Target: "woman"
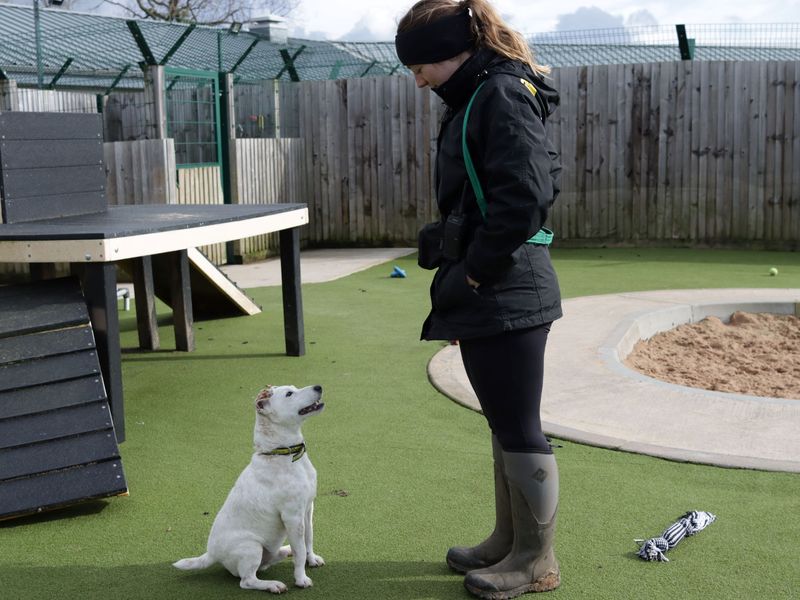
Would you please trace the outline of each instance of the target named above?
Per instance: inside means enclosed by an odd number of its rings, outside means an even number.
[[[450,548],[446,561],[455,570],[466,573],[465,586],[474,595],[495,600],[557,588],[561,580],[553,549],[558,493],[558,473],[555,458],[542,430],[539,416],[545,344],[551,323],[562,315],[558,283],[548,254],[548,230],[542,230],[549,208],[557,197],[560,166],[556,152],[545,135],[545,121],[558,103],[558,94],[541,79],[546,70],[535,63],[524,38],[509,28],[485,0],[421,0],[400,20],[395,46],[400,60],[412,71],[419,87],[429,86],[448,106],[439,133],[435,188],[442,221],[426,226],[420,233],[420,266],[436,270],[431,289],[432,310],[423,326],[422,339],[458,340],[465,368],[491,430],[494,461],[496,515],[495,530],[478,546]],[[474,165],[474,181],[469,178],[467,154]]]

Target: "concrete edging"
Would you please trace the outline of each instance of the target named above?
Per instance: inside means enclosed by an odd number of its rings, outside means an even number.
[[[727,319],[734,310],[799,314],[800,289],[731,289],[727,290],[680,290],[618,294],[577,298],[564,301],[565,317],[553,324],[545,364],[545,390],[542,405],[543,428],[548,435],[591,445],[681,461],[728,467],[800,472],[800,400],[767,398],[701,390],[659,381],[629,369],[619,360],[630,352],[636,340],[687,322],[693,322],[712,315]],[[435,388],[459,403],[477,412],[481,410],[464,372],[457,346],[445,346],[428,364],[428,374]]]

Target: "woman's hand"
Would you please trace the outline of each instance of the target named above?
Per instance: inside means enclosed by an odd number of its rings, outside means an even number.
[[[469,286],[470,285],[473,289],[477,289],[480,285],[480,283],[471,278],[469,275],[466,275],[466,279]]]

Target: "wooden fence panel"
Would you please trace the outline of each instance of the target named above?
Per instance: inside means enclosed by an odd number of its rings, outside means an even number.
[[[147,104],[147,98],[143,92],[114,92],[107,97],[104,103],[103,113],[105,125],[105,142],[113,142],[143,140],[148,138],[147,127],[147,116],[149,108]]]
[[[698,217],[698,211],[692,192],[691,182],[697,175],[697,169],[698,153],[694,150],[695,131],[700,127],[700,123],[693,121],[692,117],[696,100],[695,93],[695,88],[699,86],[696,82],[693,86],[691,64],[688,60],[678,65],[678,83],[679,87],[678,104],[680,113],[676,123],[678,134],[678,147],[679,153],[676,159],[678,167],[677,182],[680,191],[678,201],[680,208],[677,216],[678,224],[673,234],[674,239],[691,240],[696,238],[696,225]]]
[[[306,202],[308,182],[305,172],[305,145],[302,139],[276,139],[236,139],[231,146],[232,182],[233,191],[232,204],[254,204],[295,203]],[[234,243],[234,254],[241,256],[258,253],[275,253],[279,248],[278,233],[252,237]],[[306,228],[301,228],[301,240],[304,236]]]
[[[66,92],[51,90],[43,90],[15,87],[7,89],[9,103],[7,110],[30,112],[64,112],[97,113],[97,98],[94,94],[75,92]]]
[[[669,63],[554,68],[550,82],[561,93],[561,103],[549,122],[549,133],[561,156],[563,168],[560,194],[549,219],[558,243],[750,245],[797,249],[800,229],[800,62],[731,62],[684,61]],[[240,201],[267,201],[284,196],[309,205],[310,223],[303,231],[303,240],[313,244],[373,245],[415,243],[418,227],[438,217],[434,189],[436,141],[443,105],[428,89],[418,90],[412,78],[387,77],[344,80],[238,86],[236,90],[238,133],[262,137],[254,147],[236,143],[232,149]],[[145,136],[142,93],[114,93],[105,104],[106,139],[134,139]],[[94,96],[18,89],[7,81],[0,89],[0,109],[15,111],[24,95],[27,109],[46,107],[94,110]],[[176,202],[222,202],[218,168],[180,169]],[[239,246],[246,253],[274,248],[273,241],[250,240]],[[130,174],[139,169],[142,189],[150,186],[142,167],[131,166]]]
[[[789,213],[784,220],[785,225],[789,225],[784,232],[784,239],[796,239],[800,226],[800,168],[797,167],[800,163],[800,61],[787,64],[787,78],[791,77],[792,85],[786,85],[786,92],[790,99],[787,109],[793,116],[791,129],[787,127],[785,132],[786,138],[786,156],[784,172],[784,184],[786,191],[784,197]],[[790,72],[793,65],[793,73]]]
[[[795,248],[800,238],[800,121],[798,64],[794,62],[684,62],[561,68],[553,70],[552,83],[561,92],[561,104],[549,123],[549,132],[563,159],[562,191],[549,220],[559,240],[577,243],[735,244],[748,243],[779,248]],[[437,217],[433,187],[436,134],[442,106],[427,90],[416,90],[412,78],[392,78],[340,81],[338,95],[327,84],[304,82],[299,95],[300,134],[306,141],[311,216],[310,239],[316,243],[413,243],[419,226]]]
[[[216,166],[178,169],[177,174],[178,185],[177,204],[223,204],[223,199],[220,168]],[[197,247],[215,264],[225,264],[227,260],[225,243]]]
[[[797,67],[795,63],[679,63],[566,68],[554,70],[553,83],[562,95],[561,105],[550,121],[550,134],[563,159],[562,193],[551,214],[551,224],[561,240],[631,244],[641,242],[686,243],[793,242],[797,236],[798,157]],[[300,200],[310,204],[311,222],[304,238],[313,243],[413,243],[419,226],[437,217],[433,188],[436,136],[443,107],[427,90],[417,90],[410,78],[368,79],[331,82],[304,82],[300,84],[265,85],[259,92],[267,109],[280,106],[274,133],[295,129],[306,143],[290,157],[283,151],[263,156],[261,169],[287,169],[286,159],[295,163],[286,173],[295,173],[305,183]],[[257,115],[258,101],[251,98],[237,110]],[[258,182],[258,165],[247,163],[246,172]]]
[[[104,148],[107,177],[106,191],[109,205],[152,204],[177,204],[177,180],[175,163],[174,144],[173,139],[105,143]]]
[[[279,115],[280,103],[276,112],[276,91],[278,82],[268,81],[257,84],[238,84],[234,86],[234,100],[237,138],[271,138],[280,137]]]
[[[307,201],[310,210],[309,239],[312,243],[350,244],[354,243],[381,244],[405,243],[415,239],[420,224],[437,218],[433,196],[433,163],[440,110],[438,101],[425,90],[418,90],[410,78],[389,77],[327,82],[304,82],[296,85],[299,89],[297,110],[300,136],[305,140],[306,165],[309,184]],[[290,107],[282,105],[283,114],[294,114]]]

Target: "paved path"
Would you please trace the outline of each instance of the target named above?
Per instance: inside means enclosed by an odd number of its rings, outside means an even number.
[[[699,320],[710,313],[727,318],[735,309],[795,313],[800,305],[800,289],[720,289],[641,292],[576,298],[564,301],[565,317],[555,323],[549,338],[545,369],[545,384],[542,412],[543,428],[550,435],[583,443],[677,460],[723,466],[800,472],[800,400],[774,399],[700,390],[666,383],[636,373],[620,363],[618,355],[626,356],[635,341],[684,322]],[[429,377],[438,390],[468,407],[480,409],[466,377],[457,346],[448,346],[438,353],[429,363]]]
[[[416,248],[367,248],[365,249],[330,249],[302,250],[300,254],[301,266],[301,284],[331,281],[416,252]],[[218,267],[226,276],[243,289],[258,287],[277,286],[281,284],[280,265],[280,257],[274,257],[265,260],[239,265],[225,265]],[[133,298],[135,294],[131,283],[119,283],[117,287],[127,289],[128,297]],[[387,265],[387,275],[392,272],[391,265]]]
[[[416,248],[370,248],[366,249],[340,249],[302,250],[300,254],[302,283],[316,283],[334,280],[398,258],[416,252]],[[280,261],[277,257],[263,261],[240,265],[227,265],[219,268],[240,287],[245,288],[280,285]],[[387,265],[387,275],[392,272],[391,265]]]

